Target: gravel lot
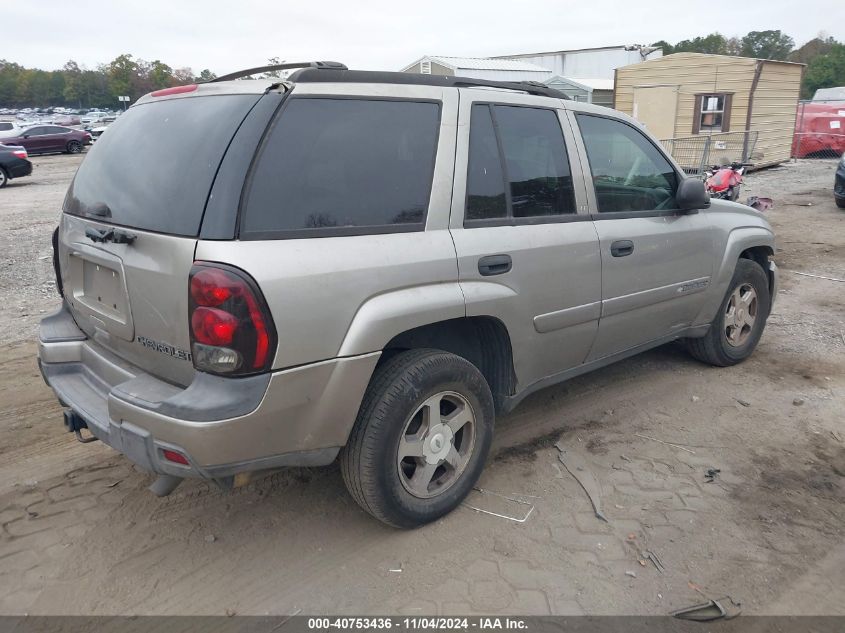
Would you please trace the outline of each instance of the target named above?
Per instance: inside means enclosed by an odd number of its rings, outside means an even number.
[[[843,283],[795,274],[803,272],[845,279],[845,213],[836,209],[831,194],[835,161],[801,161],[750,175],[743,193],[773,197],[777,206],[769,212],[778,234],[783,289],[756,354],[742,366],[719,370],[696,363],[675,343],[534,395],[498,424],[495,453],[479,485],[522,502],[475,493],[469,503],[502,514],[532,513],[523,524],[461,508],[437,523],[412,532],[398,532],[372,521],[347,497],[337,468],[287,470],[228,494],[194,481],[184,485],[162,500],[145,491],[152,479],[102,444],[81,445],[62,430],[60,408],[36,371],[34,337],[39,316],[58,305],[50,259],[50,238],[66,188],[82,156],[35,157],[34,177],[11,182],[0,194],[0,297],[0,526],[0,614],[248,614],[394,613],[659,614],[728,594],[748,614],[845,614],[845,290]],[[583,490],[559,460],[558,439],[570,465],[577,464],[598,481],[607,524],[597,519]],[[712,484],[704,479],[708,468],[720,469]]]

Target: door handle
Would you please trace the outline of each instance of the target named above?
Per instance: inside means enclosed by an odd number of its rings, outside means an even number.
[[[634,243],[630,240],[620,240],[612,242],[610,250],[612,257],[623,257],[632,254],[634,250]]]
[[[483,257],[479,259],[478,264],[479,273],[483,276],[489,276],[503,274],[509,272],[512,268],[512,260],[509,254],[497,254]]]

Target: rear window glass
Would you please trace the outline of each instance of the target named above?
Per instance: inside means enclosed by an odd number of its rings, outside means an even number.
[[[221,159],[235,131],[257,99],[257,95],[224,95],[155,101],[130,108],[100,136],[79,169],[65,201],[65,212],[138,229],[184,236],[198,235],[206,200]]]
[[[439,105],[431,102],[317,98],[291,98],[266,139],[253,173],[242,221],[241,236],[261,238],[281,234],[292,236],[329,235],[358,230],[381,232],[422,229],[429,200],[439,123]]]

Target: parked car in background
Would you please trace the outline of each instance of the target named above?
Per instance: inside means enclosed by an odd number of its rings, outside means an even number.
[[[89,112],[81,117],[81,124],[88,124],[97,123],[106,119],[110,115],[106,112],[102,111],[93,111]]]
[[[845,154],[843,154],[835,174],[834,191],[834,196],[837,207],[845,209]]]
[[[92,140],[96,141],[108,128],[107,124],[94,127],[85,127],[84,130],[91,134]]]
[[[52,123],[56,125],[65,126],[72,126],[81,124],[81,117],[74,115],[59,115],[61,116],[56,116],[52,119]]]
[[[24,147],[0,144],[0,188],[5,187],[9,180],[30,175],[32,171],[32,164],[28,159],[28,154]]]
[[[84,146],[91,143],[91,136],[88,132],[60,126],[50,125],[36,125],[0,138],[4,144],[20,145],[26,148],[29,154],[36,154],[61,152],[74,154],[81,152]]]
[[[14,130],[19,127],[16,123],[9,121],[0,121],[0,132],[5,132]]]

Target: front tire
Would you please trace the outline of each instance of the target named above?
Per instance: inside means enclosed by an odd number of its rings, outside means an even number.
[[[341,455],[341,471],[350,494],[362,508],[376,518],[394,527],[411,528],[431,522],[447,514],[461,503],[478,479],[490,450],[494,423],[494,409],[492,395],[484,377],[474,365],[459,356],[438,350],[423,349],[402,352],[390,358],[377,368],[371,380],[349,439]]]
[[[76,154],[82,152],[82,144],[78,141],[72,140],[67,143],[66,148],[67,153],[72,154]]]
[[[764,329],[771,305],[771,299],[767,275],[760,265],[750,259],[740,258],[737,263],[734,274],[725,297],[706,335],[701,338],[687,339],[687,346],[692,356],[701,361],[712,365],[724,367],[738,364],[746,359],[752,354],[758,343]]]
[[[841,198],[837,197],[835,200],[837,207],[841,209],[845,209],[845,198]]]

